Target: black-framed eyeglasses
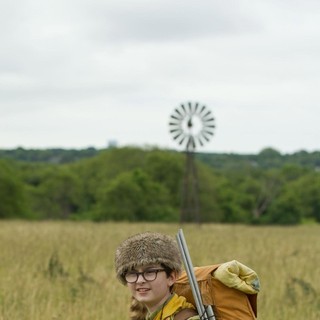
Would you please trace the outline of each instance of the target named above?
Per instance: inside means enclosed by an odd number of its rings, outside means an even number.
[[[146,282],[150,282],[155,280],[157,278],[157,274],[160,272],[165,271],[165,269],[161,268],[157,268],[159,269],[148,269],[142,272],[127,272],[124,277],[127,283],[135,283],[137,282],[140,275],[141,275]]]

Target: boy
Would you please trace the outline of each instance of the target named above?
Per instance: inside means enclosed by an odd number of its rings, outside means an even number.
[[[116,251],[115,258],[115,266],[118,279],[130,289],[132,295],[131,314],[131,320],[196,320],[200,319],[193,305],[187,302],[185,298],[174,293],[172,289],[175,282],[178,278],[182,268],[180,253],[175,240],[167,235],[154,232],[145,232],[130,237],[121,243]]]

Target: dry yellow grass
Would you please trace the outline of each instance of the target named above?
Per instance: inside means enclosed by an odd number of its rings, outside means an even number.
[[[174,236],[179,228],[177,224],[146,224],[70,222],[37,222],[4,221],[0,223],[0,320],[112,320],[127,319],[127,309],[130,292],[115,279],[113,265],[114,251],[118,244],[129,235],[148,230],[164,232]],[[223,262],[236,259],[254,269],[260,277],[262,289],[258,297],[258,320],[289,320],[298,319],[319,320],[320,314],[320,225],[289,227],[261,227],[209,224],[200,226],[190,225],[183,226],[184,233],[189,246],[194,265],[201,265]]]

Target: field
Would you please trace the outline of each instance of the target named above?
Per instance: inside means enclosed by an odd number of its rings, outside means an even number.
[[[148,230],[164,232],[174,236],[180,227],[175,224],[148,224],[69,222],[40,222],[0,221],[0,320],[112,320],[127,319],[129,291],[116,280],[113,266],[114,252],[118,244],[129,235]],[[189,224],[182,226],[194,265],[204,265],[229,261],[235,259],[254,269],[258,273],[261,283],[261,291],[258,296],[258,320],[286,320],[301,319],[316,320],[320,319],[320,225],[308,225],[293,227],[261,227],[211,224],[199,226]]]

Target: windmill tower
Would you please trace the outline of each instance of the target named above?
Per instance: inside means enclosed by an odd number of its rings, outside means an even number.
[[[199,223],[201,222],[200,212],[198,179],[196,167],[194,160],[195,151],[197,147],[202,146],[209,141],[213,134],[215,126],[214,121],[215,120],[211,112],[205,105],[201,105],[197,102],[195,103],[189,102],[176,107],[170,117],[169,126],[170,132],[174,140],[180,145],[185,147],[186,161],[182,188],[180,220],[181,223],[193,221]]]

